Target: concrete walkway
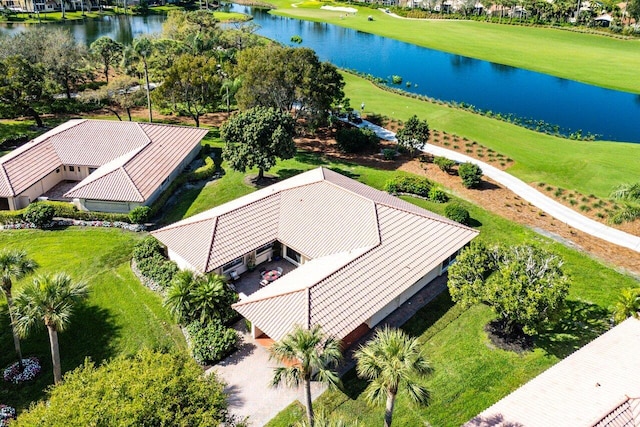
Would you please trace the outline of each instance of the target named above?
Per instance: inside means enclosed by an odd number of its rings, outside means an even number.
[[[458,162],[470,162],[479,165],[486,176],[499,183],[533,205],[559,220],[576,229],[614,244],[640,252],[640,237],[618,230],[586,217],[554,200],[514,176],[491,165],[455,151],[428,144],[421,151],[438,156],[446,157]],[[354,126],[372,129],[381,139],[395,141],[395,133],[367,121],[363,120],[363,123]]]
[[[273,369],[277,364],[269,360],[269,354],[267,349],[253,340],[250,334],[242,330],[240,333],[243,340],[239,350],[226,359],[209,369],[207,373],[214,371],[226,384],[225,391],[228,395],[229,411],[241,419],[248,417],[248,426],[262,426],[290,404],[296,400],[304,403],[304,393],[302,388],[294,389],[283,386],[276,389],[269,386],[273,373]],[[325,386],[318,383],[312,383],[312,396],[314,400],[325,390]],[[236,329],[244,329],[242,326]]]

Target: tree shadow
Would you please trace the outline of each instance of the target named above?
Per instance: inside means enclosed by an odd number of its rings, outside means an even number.
[[[355,180],[358,180],[360,176],[361,175],[344,169],[343,169],[333,166],[335,167],[329,167],[329,169],[335,172],[348,177]]]
[[[479,227],[483,225],[480,221],[474,218],[470,217],[466,224],[464,224],[470,227],[475,228]]]
[[[277,171],[278,177],[279,175],[280,180],[284,180],[290,178],[303,172],[305,172],[303,170],[299,169],[281,169]]]
[[[312,152],[306,151],[298,151],[294,159],[302,163],[320,166],[327,164],[327,160],[320,154]]]
[[[364,392],[368,385],[367,381],[358,377],[355,367],[345,373],[342,377],[342,387],[341,391],[351,400],[356,400]],[[339,406],[345,402],[341,402],[336,405]]]
[[[119,335],[120,328],[116,325],[113,315],[106,309],[93,305],[79,305],[68,329],[58,334],[61,360],[63,374],[84,364],[85,358],[89,358],[97,363],[107,360],[116,355],[116,350],[112,343]],[[41,366],[41,372],[34,380],[17,385],[0,380],[0,402],[14,407],[20,411],[28,408],[30,404],[44,398],[47,390],[53,383],[53,378],[50,348],[48,335],[46,329],[42,328],[27,338],[21,340],[23,357],[35,356],[39,359]],[[0,352],[0,370],[17,360],[14,352],[8,317],[0,314],[0,348],[10,350]]]
[[[469,427],[491,427],[495,426],[504,427],[524,427],[522,423],[506,421],[502,414],[491,414],[493,415],[483,416],[479,415],[470,420],[467,425]]]
[[[543,331],[535,338],[535,343],[536,347],[542,348],[548,353],[562,359],[574,352],[602,334],[610,328],[610,314],[608,310],[597,305],[583,301],[573,300],[568,300],[564,309],[560,314],[560,318],[554,325]]]

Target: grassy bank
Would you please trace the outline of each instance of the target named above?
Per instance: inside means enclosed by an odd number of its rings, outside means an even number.
[[[534,242],[563,256],[566,270],[572,279],[568,308],[557,326],[542,333],[538,339],[534,351],[521,355],[494,348],[488,341],[483,327],[494,317],[489,309],[480,305],[465,311],[453,304],[447,294],[443,294],[422,310],[404,326],[412,335],[419,336],[434,368],[434,373],[427,383],[433,397],[431,405],[423,409],[410,405],[404,397],[399,398],[394,419],[398,425],[433,425],[446,426],[459,425],[603,332],[608,325],[609,309],[615,301],[620,289],[637,285],[637,281],[593,259],[589,256],[541,236],[529,229],[494,215],[477,206],[462,202],[470,211],[476,227],[481,231],[479,238],[490,243],[503,243],[509,245]],[[350,372],[344,377],[345,391],[326,392],[317,401],[316,408],[342,418],[351,426],[357,421],[362,425],[380,425],[384,408],[371,408],[364,400],[362,392],[366,384]],[[296,158],[280,162],[269,172],[284,178],[323,165],[374,187],[382,188],[385,182],[398,173],[341,161],[330,160],[318,154],[299,152]],[[219,180],[197,190],[180,211],[180,217],[187,217],[252,191],[245,183],[245,175],[226,169],[226,174]],[[274,418],[269,426],[290,426],[305,416],[297,403]],[[445,206],[409,197],[406,200],[441,214]]]
[[[346,85],[345,92],[354,104],[366,103],[366,112],[380,114],[399,120],[405,120],[414,114],[423,119],[427,119],[431,127],[464,136],[511,158],[516,162],[508,171],[526,182],[544,182],[568,189],[574,189],[586,194],[593,194],[606,198],[614,186],[627,182],[635,182],[640,180],[640,162],[629,161],[640,157],[640,144],[594,141],[575,141],[539,133],[495,119],[448,107],[418,100],[381,90],[366,80],[349,74],[344,74]]]
[[[186,348],[183,336],[161,304],[160,297],[140,284],[129,268],[129,261],[132,248],[141,235],[123,231],[119,229],[86,229],[73,227],[65,230],[49,231],[21,230],[0,232],[0,247],[23,249],[41,265],[37,273],[67,272],[76,280],[86,281],[90,288],[90,297],[73,318],[69,329],[59,334],[61,359],[63,372],[73,369],[82,364],[87,356],[94,361],[99,362],[121,354],[135,354],[141,347],[158,348]],[[43,372],[35,381],[21,386],[14,386],[3,381],[0,384],[0,402],[23,410],[34,400],[44,397],[44,389],[53,382],[51,360],[47,333],[43,330],[22,341],[23,355],[28,356],[38,356],[43,366]],[[0,317],[0,369],[15,361],[8,317],[4,313]],[[2,299],[0,311],[6,310],[6,303]],[[22,283],[16,283],[15,287],[18,291]]]
[[[636,54],[640,46],[640,40],[622,40],[604,36],[586,34],[557,29],[497,24],[473,21],[453,20],[411,20],[395,18],[377,10],[358,6],[353,4],[341,5],[358,9],[357,14],[345,16],[344,12],[321,10],[320,6],[330,3],[309,1],[296,3],[294,8],[291,0],[271,0],[278,9],[270,13],[308,20],[325,22],[383,36],[434,49],[539,72],[604,87],[636,93],[640,93],[640,81],[636,77],[636,71],[640,66],[640,55]],[[366,19],[371,14],[373,21]]]

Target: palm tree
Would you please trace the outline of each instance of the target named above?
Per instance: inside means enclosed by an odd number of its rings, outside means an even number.
[[[183,324],[188,323],[189,315],[191,311],[191,290],[195,281],[198,279],[198,273],[190,270],[180,270],[172,279],[166,294],[163,304],[169,311],[176,321]]]
[[[386,327],[377,331],[373,339],[357,350],[354,356],[357,360],[357,372],[360,377],[371,381],[365,392],[366,398],[371,402],[378,402],[386,399],[385,420],[384,418],[385,427],[391,426],[394,407],[396,396],[401,386],[406,389],[411,399],[420,404],[427,404],[429,399],[429,393],[426,388],[416,382],[417,377],[423,377],[431,372],[431,367],[422,352],[420,344],[417,338],[412,338],[400,330]]]
[[[123,64],[126,69],[129,69],[134,63],[142,63],[145,82],[147,101],[147,105],[149,112],[149,122],[153,123],[151,104],[148,60],[153,53],[155,48],[154,43],[152,40],[146,37],[135,38],[132,45],[126,48],[123,53]],[[126,3],[125,5],[125,14],[126,12]]]
[[[22,360],[22,355],[19,336],[16,330],[12,308],[13,304],[12,289],[12,280],[17,280],[33,272],[38,266],[36,262],[29,258],[28,259],[25,251],[13,250],[3,250],[0,254],[0,273],[1,277],[0,292],[6,297],[10,317],[15,350],[18,358],[19,367],[22,372],[23,367]]]
[[[630,317],[640,318],[640,288],[629,288],[627,289],[622,289],[614,308],[613,314],[615,323],[620,323]]]
[[[198,318],[201,323],[220,319],[225,322],[231,303],[236,302],[229,299],[230,292],[227,290],[226,279],[223,275],[211,274],[204,277],[200,277],[194,284],[191,294],[192,315]]]
[[[296,325],[293,330],[280,341],[273,344],[270,349],[271,353],[270,358],[288,366],[275,368],[271,384],[275,388],[283,382],[290,387],[304,384],[305,403],[309,426],[314,427],[314,415],[311,397],[311,381],[316,380],[326,384],[330,387],[337,387],[341,384],[335,368],[342,359],[342,355],[339,340],[324,334],[318,324],[308,329]]]
[[[221,92],[224,92],[223,100],[226,104],[227,111],[227,115],[231,114],[230,113],[230,104],[231,98],[233,98],[240,88],[242,83],[242,81],[240,77],[233,78],[235,79],[227,78],[224,79],[221,88]]]
[[[65,273],[59,273],[53,276],[47,275],[36,276],[33,281],[25,286],[20,294],[15,298],[14,305],[15,324],[20,335],[26,336],[44,324],[48,330],[52,357],[54,378],[55,385],[60,383],[62,379],[58,339],[58,332],[64,331],[68,326],[76,304],[88,296],[88,289],[85,283],[72,281],[71,277]]]

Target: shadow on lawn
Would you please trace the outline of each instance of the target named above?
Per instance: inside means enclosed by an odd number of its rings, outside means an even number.
[[[119,328],[115,323],[113,315],[106,309],[92,305],[81,305],[76,311],[67,330],[59,333],[59,344],[63,374],[82,365],[87,357],[98,364],[117,355],[117,349],[112,344],[119,335]],[[14,407],[19,410],[27,409],[32,402],[45,398],[47,388],[53,384],[53,378],[51,356],[47,331],[43,328],[36,332],[28,338],[21,340],[23,357],[36,356],[40,361],[42,368],[40,375],[31,382],[15,385],[0,380],[0,402]],[[0,348],[12,350],[0,352],[0,365],[1,369],[16,361],[8,318],[6,314],[0,314]]]
[[[611,327],[609,321],[610,315],[609,311],[597,305],[581,301],[571,300],[567,300],[565,308],[560,316],[560,320],[552,327],[540,333],[535,340],[535,346],[543,349],[559,358],[564,358],[605,332]]]

